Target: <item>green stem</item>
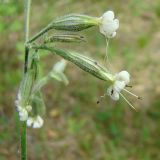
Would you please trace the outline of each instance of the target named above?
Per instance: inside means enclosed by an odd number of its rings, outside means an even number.
[[[27,44],[26,44],[29,38],[29,20],[30,10],[31,0],[25,0],[25,57],[24,70],[24,74],[27,73],[28,67],[28,62],[29,52],[29,48],[27,46]],[[21,136],[21,160],[27,160],[27,147],[26,144],[27,146],[26,142],[27,144],[26,137],[27,133],[26,122],[21,122],[21,134],[20,132]]]
[[[51,29],[49,24],[48,26],[42,29],[42,30],[32,37],[30,37],[32,38],[28,40],[28,43],[30,43],[34,41],[39,38],[39,37],[45,33],[49,30]]]
[[[25,122],[21,122],[21,160],[27,160],[27,149],[26,144],[27,146],[26,141],[26,137],[27,131],[26,126],[26,122],[24,121]]]

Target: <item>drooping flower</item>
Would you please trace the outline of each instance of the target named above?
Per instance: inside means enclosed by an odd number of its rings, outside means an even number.
[[[122,81],[115,81],[113,85],[112,85],[107,89],[107,93],[111,98],[112,99],[116,101],[119,100],[119,95],[121,91],[125,88],[125,83]]]
[[[34,128],[41,128],[42,127],[44,122],[42,118],[38,115],[39,116],[33,117],[29,117],[27,120],[27,126],[30,127],[32,126]]]
[[[118,19],[114,19],[114,12],[112,11],[109,11],[105,12],[102,16],[101,18],[100,16],[100,22],[99,26],[100,32],[104,35],[105,35],[106,38],[112,38],[116,36],[116,32],[119,27],[119,21]]]
[[[121,92],[121,91],[125,91],[133,96],[134,96],[139,99],[141,99],[140,97],[134,94],[126,89],[125,89],[130,81],[130,74],[126,71],[122,71],[117,74],[115,74],[115,79],[112,85],[108,87],[110,88],[107,89],[107,96],[108,94],[111,98],[112,99],[115,101],[119,100],[120,95],[132,108],[136,110],[133,106],[125,97]]]

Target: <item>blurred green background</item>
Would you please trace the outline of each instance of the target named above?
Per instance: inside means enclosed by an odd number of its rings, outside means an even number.
[[[47,107],[44,126],[40,129],[28,129],[28,159],[31,160],[154,160],[160,160],[160,70],[160,1],[158,0],[94,0],[60,0],[56,1],[52,0],[33,0],[31,9],[30,30],[30,35],[34,34],[45,26],[53,19],[59,16],[70,13],[81,13],[99,17],[107,10],[113,10],[120,21],[120,27],[115,38],[110,41],[109,48],[109,57],[111,64],[111,68],[113,72],[118,72],[122,70],[126,70],[131,74],[133,89],[134,92],[143,97],[142,102],[126,94],[127,97],[138,110],[138,113],[131,109],[122,99],[115,103],[107,97],[98,105],[96,103],[97,100],[106,90],[105,82],[99,80],[86,73],[70,63],[67,65],[66,73],[70,81],[70,85],[66,86],[54,81],[47,85],[43,90]],[[24,18],[23,7],[24,5],[22,0],[0,0],[0,160],[16,160],[19,156],[19,150],[20,144],[18,131],[19,125],[16,116],[14,102],[22,74],[24,50]],[[69,44],[63,45],[63,48],[72,49],[96,59],[99,63],[103,63],[105,51],[105,39],[99,32],[99,28],[92,28],[81,32],[86,38],[87,42],[78,44]],[[60,57],[50,55],[40,60],[45,74]]]

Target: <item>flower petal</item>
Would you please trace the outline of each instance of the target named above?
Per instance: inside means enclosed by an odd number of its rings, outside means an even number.
[[[41,128],[43,125],[43,119],[39,116],[37,116],[37,117],[33,124],[33,128]]]
[[[29,117],[27,120],[27,126],[29,127],[33,124],[34,120],[32,117]]]
[[[117,92],[114,88],[114,86],[110,86],[107,90],[107,95],[109,95],[110,96],[112,100],[116,101],[119,100],[119,92]]]
[[[114,19],[114,12],[112,11],[107,11],[102,15],[102,19],[105,21],[109,21]]]
[[[119,93],[121,92],[121,89],[122,91],[125,87],[125,82],[123,81],[116,81],[114,84],[113,88],[114,90],[115,91]]]
[[[116,73],[116,78],[115,76],[116,80],[120,81],[124,81],[126,85],[127,84],[130,82],[130,74],[126,71],[123,71],[119,72],[117,75]]]

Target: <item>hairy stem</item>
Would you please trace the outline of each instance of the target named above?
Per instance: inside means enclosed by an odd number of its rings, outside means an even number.
[[[27,44],[26,44],[29,38],[29,20],[30,10],[31,0],[25,0],[25,7],[24,5],[25,11],[25,55],[24,70],[24,74],[26,74],[28,69],[28,62],[29,52],[29,48],[27,46]],[[21,133],[20,131],[21,135],[21,160],[27,160],[27,151],[26,136],[27,133],[26,122],[21,122]]]

